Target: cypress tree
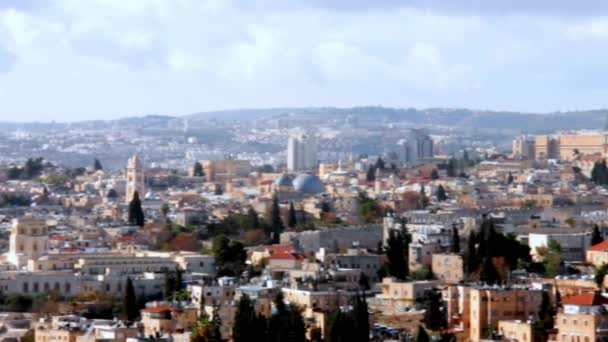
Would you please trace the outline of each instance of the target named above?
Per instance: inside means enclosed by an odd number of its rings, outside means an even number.
[[[255,229],[261,227],[258,214],[253,207],[249,207],[247,214],[249,222],[250,222],[251,228]]]
[[[197,161],[194,165],[193,174],[196,177],[204,177],[205,175],[204,170],[201,163]]]
[[[375,168],[378,169],[383,170],[385,167],[385,163],[382,158],[383,157],[378,157],[377,161],[376,159]]]
[[[600,243],[604,241],[604,240],[600,232],[599,227],[597,224],[595,224],[592,231],[591,244],[591,245],[595,245]]]
[[[385,254],[388,260],[387,264],[389,275],[401,280],[405,280],[409,272],[408,256],[410,239],[409,234],[405,234],[399,231],[391,230],[387,241],[387,245],[385,248]]]
[[[509,184],[509,185],[513,183],[514,179],[512,174],[510,171],[508,174],[507,180],[507,184]]]
[[[476,245],[477,241],[477,237],[474,231],[471,231],[469,235],[467,248],[466,261],[466,272],[469,274],[476,272],[479,265],[479,258],[477,254],[477,250]]]
[[[451,253],[460,253],[460,239],[458,230],[456,224],[453,224],[452,229]]]
[[[127,279],[125,290],[123,308],[123,314],[127,321],[133,321],[137,318],[139,314],[137,306],[137,300],[134,287],[132,281],[129,276]]]
[[[554,320],[555,310],[551,302],[548,292],[543,290],[542,294],[542,298],[540,308],[539,307],[538,319],[533,325],[533,333],[537,340],[543,341],[547,341],[548,337],[548,330],[554,328]]]
[[[488,256],[483,259],[483,261],[479,277],[481,281],[486,283],[492,285],[500,283],[500,276],[497,271],[492,261],[491,257]]]
[[[237,304],[237,310],[235,316],[233,328],[233,342],[239,342],[250,341],[257,328],[255,325],[257,319],[253,302],[250,299],[245,293],[239,300]]]
[[[284,227],[279,206],[278,197],[274,196],[271,211],[271,232],[273,235],[273,242],[276,243],[279,241],[279,236],[282,231],[283,233]]]
[[[446,200],[447,198],[447,196],[444,187],[440,184],[437,189],[435,194],[437,199],[437,200],[441,202]]]
[[[357,294],[353,300],[353,311],[352,309],[353,324],[354,342],[369,342],[369,332],[370,328],[369,323],[369,317],[368,306],[364,295]]]
[[[375,167],[372,165],[371,164],[368,168],[366,175],[366,178],[367,182],[371,182],[375,181]]]
[[[437,169],[433,169],[431,172],[430,178],[433,180],[436,180],[440,178]]]
[[[290,228],[294,228],[296,226],[297,222],[295,209],[293,203],[294,202],[290,202],[289,210],[288,215],[288,225]]]
[[[101,162],[100,163],[99,159],[95,158],[94,161],[93,169],[96,171],[103,170],[103,168]]]
[[[424,328],[423,329],[422,325],[419,325],[415,340],[415,342],[429,342],[430,340],[430,338],[428,334]]]
[[[143,227],[145,222],[143,208],[142,210],[141,202],[139,196],[138,191],[135,191],[131,200],[129,204],[128,219],[129,223],[136,226]]]
[[[457,175],[457,168],[456,161],[452,158],[450,158],[448,162],[447,169],[447,173],[448,177],[456,177]]]

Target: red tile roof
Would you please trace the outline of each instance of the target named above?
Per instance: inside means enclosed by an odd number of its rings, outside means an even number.
[[[288,253],[294,252],[295,250],[293,246],[289,245],[263,245],[255,248],[255,251],[267,251],[271,254]]]
[[[171,311],[175,309],[173,306],[167,305],[158,305],[160,306],[147,307],[144,309],[143,310],[143,311],[150,312],[155,312],[155,313],[167,311]]]
[[[589,292],[569,297],[562,300],[562,304],[567,305],[593,306],[608,304],[608,299],[596,292]]]
[[[604,251],[608,250],[608,240],[604,240],[604,241],[595,245],[589,247],[588,250],[595,251]]]
[[[305,255],[298,253],[278,253],[274,254],[274,252],[270,257],[271,260],[301,260],[305,259]]]

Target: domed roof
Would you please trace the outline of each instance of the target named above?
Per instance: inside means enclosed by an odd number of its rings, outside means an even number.
[[[291,187],[292,185],[292,177],[287,174],[284,173],[275,180],[274,184],[277,186]]]
[[[311,194],[315,194],[323,192],[325,188],[324,184],[321,181],[317,176],[308,173],[304,173],[297,176],[293,181],[293,186],[295,191],[303,193]]]

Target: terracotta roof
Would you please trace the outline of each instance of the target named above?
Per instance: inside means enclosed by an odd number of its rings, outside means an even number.
[[[271,254],[275,254],[286,253],[294,252],[294,247],[290,245],[264,245],[256,247],[254,251],[267,251]]]
[[[588,250],[595,251],[604,251],[608,250],[608,240],[604,240],[604,241],[595,245],[589,247]]]
[[[298,253],[275,253],[271,255],[269,259],[274,260],[301,260],[305,259],[305,255]]]
[[[562,300],[562,304],[567,305],[593,306],[608,304],[608,299],[602,296],[596,292],[588,292],[573,296],[569,297]]]
[[[143,310],[143,311],[150,312],[156,312],[156,313],[160,312],[169,311],[173,311],[175,308],[173,306],[167,305],[158,305],[160,306],[147,307],[144,309]]]

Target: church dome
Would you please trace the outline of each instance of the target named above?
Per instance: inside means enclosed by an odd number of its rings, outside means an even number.
[[[323,192],[325,188],[324,184],[321,181],[317,176],[311,174],[305,173],[306,174],[301,174],[296,177],[293,181],[293,186],[296,191],[302,193],[311,194],[315,194]]]
[[[284,173],[275,180],[274,184],[277,186],[287,187],[291,187],[292,185],[292,177],[287,174]]]

